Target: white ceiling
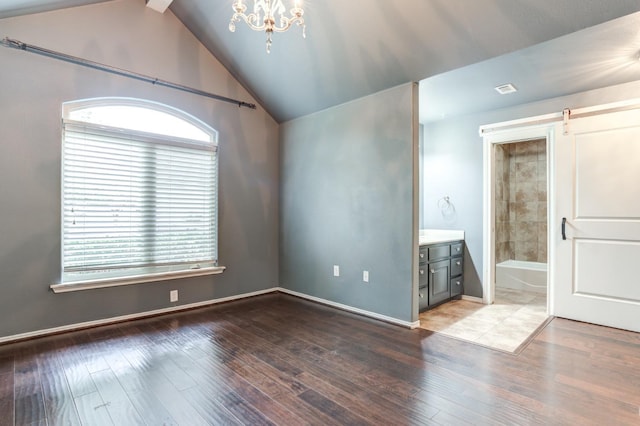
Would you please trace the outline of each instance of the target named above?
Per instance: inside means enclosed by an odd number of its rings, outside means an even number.
[[[308,36],[303,41],[299,28],[292,28],[288,33],[275,35],[271,54],[265,53],[265,36],[240,24],[235,34],[227,30],[234,0],[174,0],[170,9],[194,34],[256,97],[279,123],[407,82],[424,80],[421,85],[421,122],[484,109],[490,109],[562,95],[637,79],[636,67],[630,61],[640,47],[637,29],[640,23],[635,15],[615,22],[592,28],[596,25],[640,10],[639,0],[342,0],[304,0]],[[97,2],[101,0],[0,0],[0,18]],[[492,87],[507,82],[513,82],[520,90],[514,95],[498,97]],[[568,34],[572,35],[547,42]]]

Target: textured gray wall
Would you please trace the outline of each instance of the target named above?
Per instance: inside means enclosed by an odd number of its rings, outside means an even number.
[[[483,162],[482,139],[478,134],[479,126],[494,123],[561,111],[565,108],[575,109],[582,107],[598,105],[640,97],[640,81],[634,82],[523,105],[511,108],[463,116],[424,124],[423,159],[423,174],[421,182],[422,210],[421,226],[427,228],[460,229],[465,231],[466,249],[464,271],[466,295],[482,297],[483,240]],[[456,215],[450,220],[444,218],[437,206],[437,200],[446,195],[449,195],[456,208]]]
[[[261,107],[255,111],[107,74],[16,50],[0,48],[0,337],[169,307],[169,289],[179,289],[181,305],[277,287],[278,280],[278,125]],[[229,269],[220,275],[53,295],[48,285],[58,282],[61,275],[60,222],[61,104],[66,101],[101,96],[123,96],[145,98],[177,107],[204,121],[219,131],[220,152],[219,243],[220,263]],[[252,102],[251,97],[171,13],[160,14],[144,7],[143,1],[116,1],[96,5],[0,20],[1,35],[220,94]]]
[[[413,273],[412,260],[417,223],[417,198],[414,204],[414,178],[417,183],[417,120],[414,103],[417,92],[413,84],[407,84],[286,123],[281,125],[281,197],[280,282],[284,288],[406,321],[413,321]],[[362,283],[362,270],[370,271],[370,283]],[[340,277],[333,277],[333,265],[340,265]]]

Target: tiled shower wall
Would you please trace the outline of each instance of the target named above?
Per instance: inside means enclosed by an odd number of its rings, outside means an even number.
[[[546,167],[546,140],[539,140],[499,145],[495,145],[496,163],[495,201],[496,209],[496,263],[511,259],[547,263],[547,190]]]

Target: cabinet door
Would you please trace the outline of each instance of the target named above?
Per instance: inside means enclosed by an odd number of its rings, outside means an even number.
[[[448,259],[442,261],[430,263],[428,264],[429,300],[429,306],[439,303],[450,298],[450,274],[449,272],[450,262]]]
[[[451,279],[451,297],[455,297],[461,295],[463,291],[463,278],[462,276],[458,276]]]

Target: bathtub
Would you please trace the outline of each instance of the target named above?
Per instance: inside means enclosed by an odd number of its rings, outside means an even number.
[[[547,293],[547,263],[534,262],[514,260],[507,260],[496,265],[496,288],[505,288],[530,291],[541,293]]]

